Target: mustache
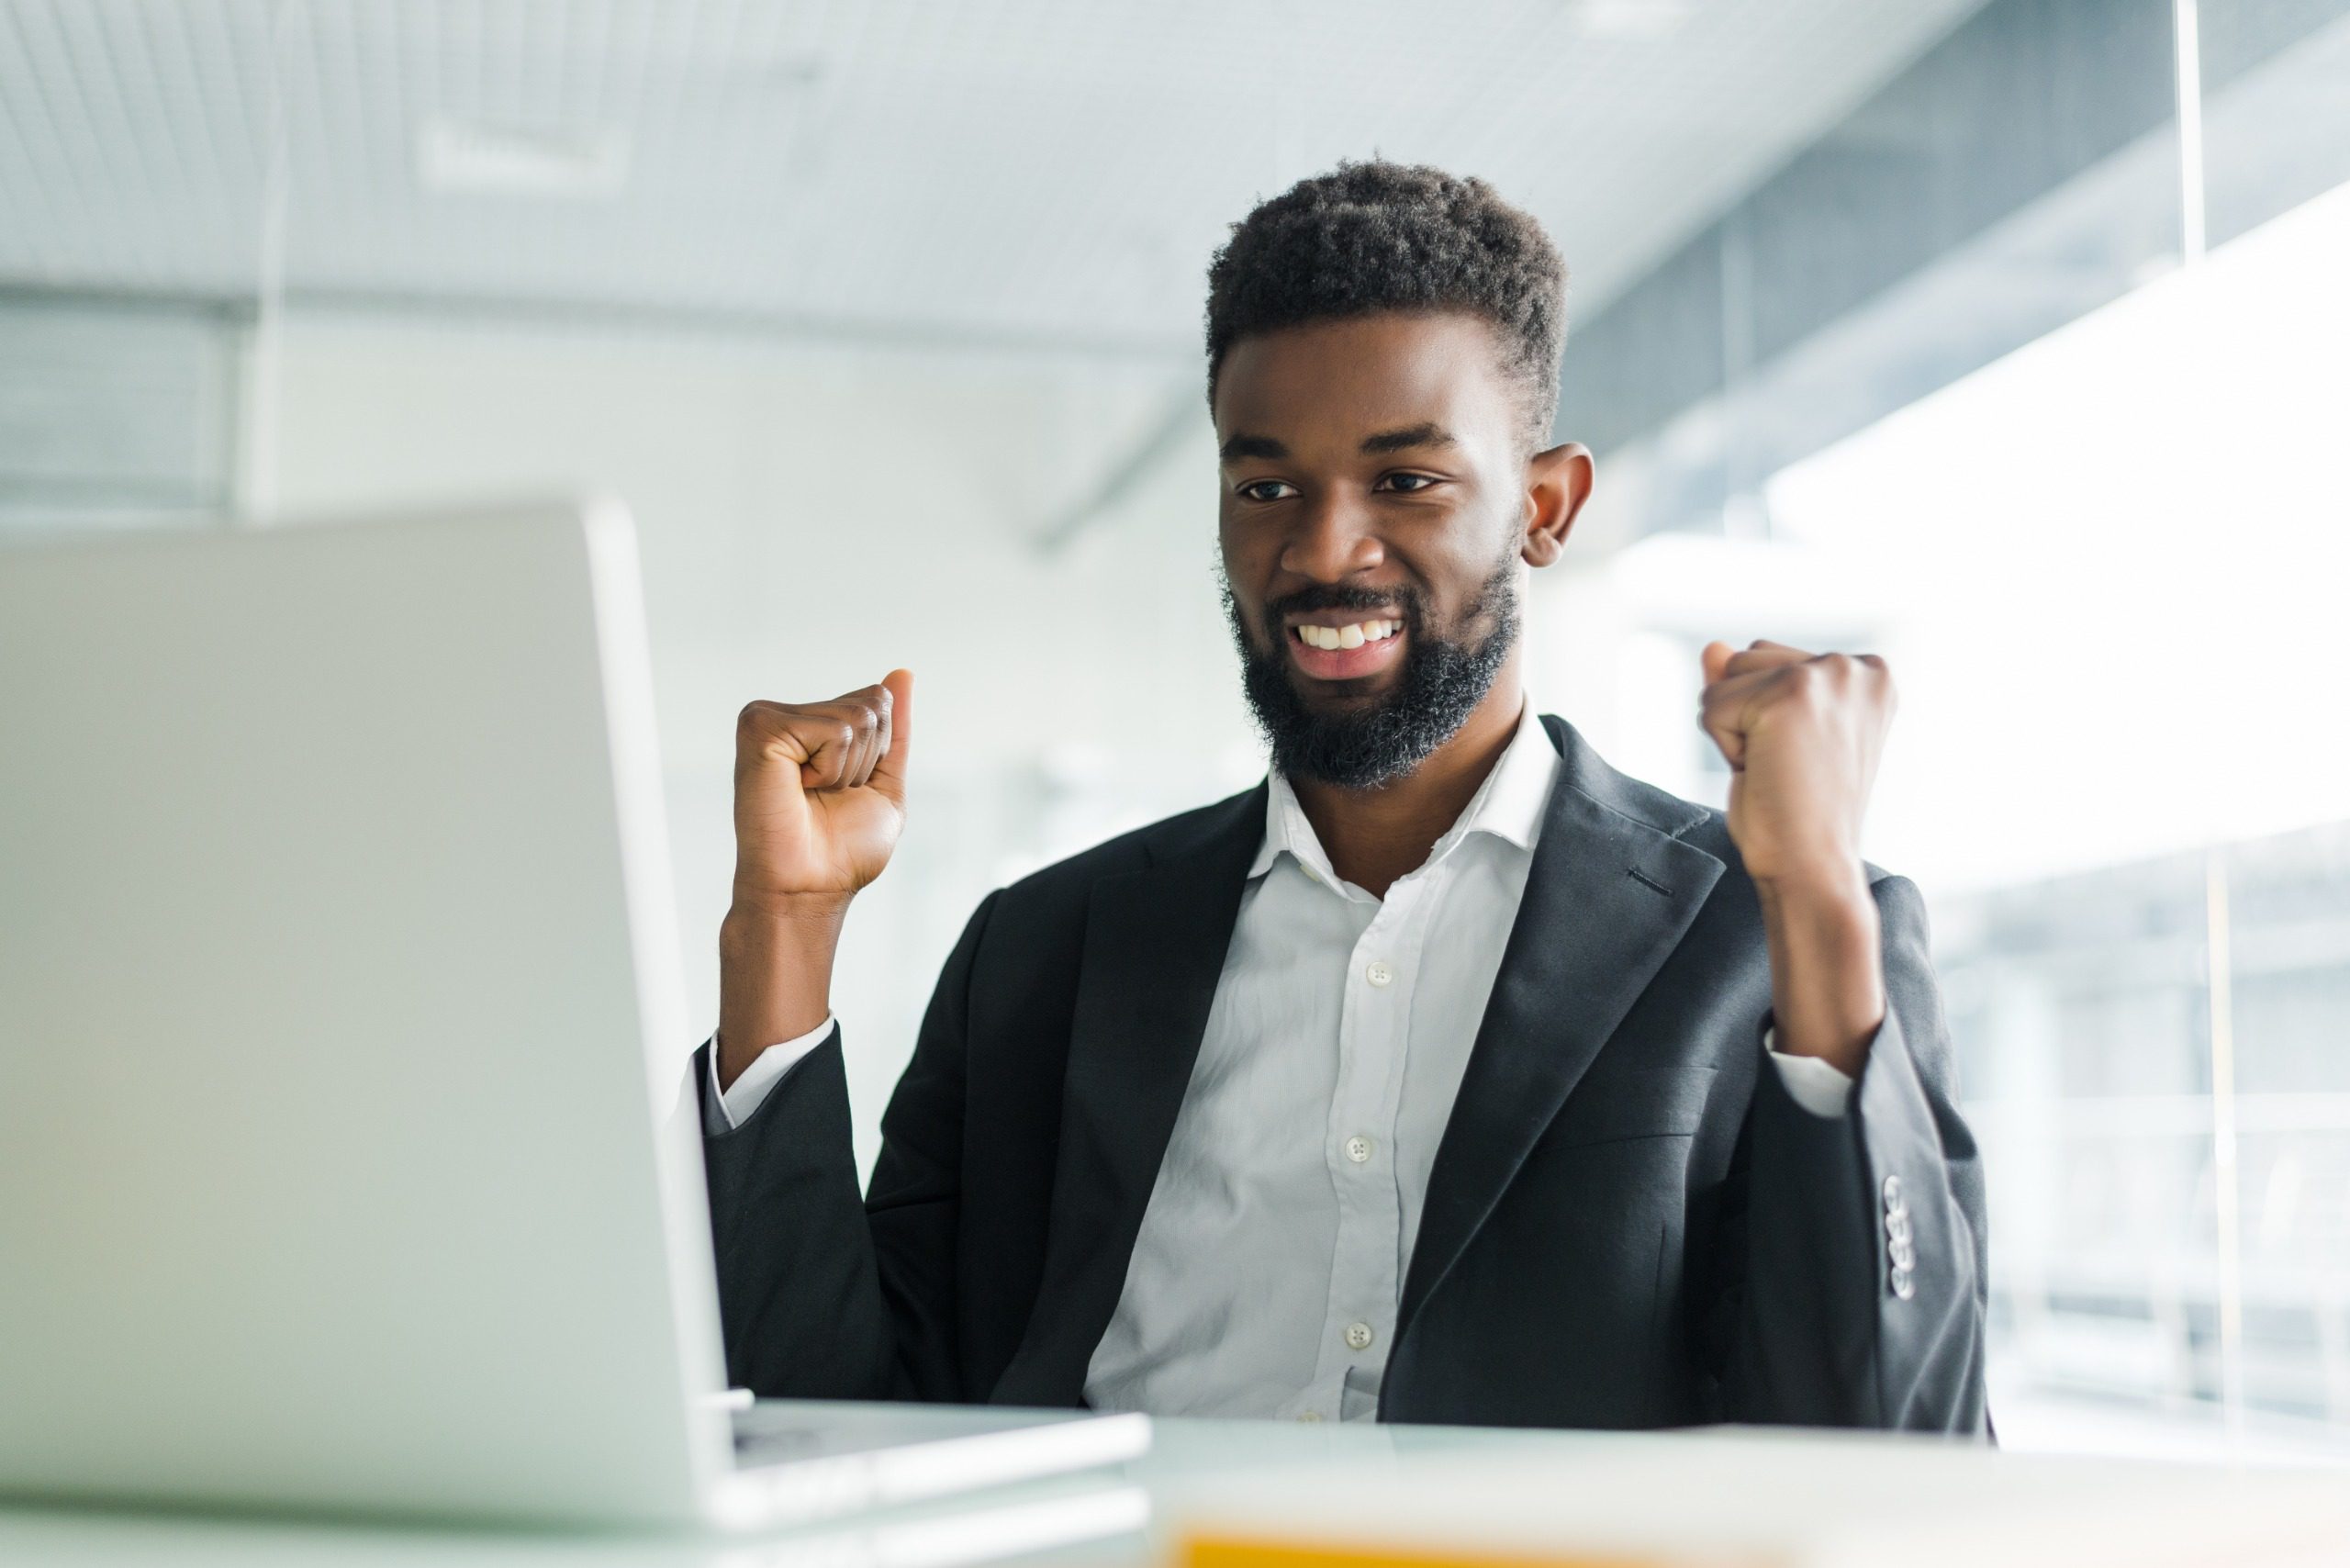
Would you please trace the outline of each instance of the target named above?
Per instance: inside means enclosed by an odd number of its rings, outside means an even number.
[[[1267,602],[1261,612],[1270,641],[1278,646],[1285,633],[1284,622],[1290,615],[1336,610],[1392,610],[1409,631],[1418,632],[1424,621],[1425,597],[1415,588],[1405,585],[1382,590],[1338,585],[1317,585]]]

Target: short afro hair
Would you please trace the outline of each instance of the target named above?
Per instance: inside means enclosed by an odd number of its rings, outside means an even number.
[[[1292,326],[1386,311],[1467,311],[1486,319],[1500,342],[1504,369],[1521,388],[1530,449],[1545,445],[1555,416],[1565,329],[1565,266],[1536,218],[1504,201],[1483,179],[1451,175],[1432,167],[1375,161],[1341,163],[1331,173],[1308,178],[1254,207],[1211,260],[1205,319],[1210,406],[1226,352],[1243,338]]]

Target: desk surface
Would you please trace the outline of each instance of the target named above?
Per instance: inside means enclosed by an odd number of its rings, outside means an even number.
[[[2323,1543],[2315,1552],[2270,1551],[2262,1562],[2350,1562],[2350,1489],[2341,1474],[2233,1476],[2205,1469],[1995,1454],[1970,1447],[1898,1439],[1753,1433],[1639,1435],[1162,1419],[1150,1455],[1124,1468],[1125,1480],[1149,1493],[1156,1533],[1180,1520],[1205,1518],[1342,1537],[1370,1518],[1372,1539],[1393,1544],[1423,1526],[1443,1539],[1462,1531],[1505,1556],[1525,1555],[1527,1520],[1698,1515],[1733,1523],[1743,1513],[1784,1540],[1787,1521],[1835,1514],[1902,1518],[1908,1503],[1972,1518],[2007,1506],[2037,1518],[2107,1488],[2103,1513],[2083,1512],[2076,1534],[2100,1543],[2111,1537],[2115,1496],[2209,1498],[2183,1506],[2187,1529],[2160,1531],[2191,1548],[2196,1521],[2323,1515],[2294,1537]],[[270,1568],[294,1563],[378,1568],[453,1562],[641,1568],[707,1563],[727,1568],[848,1568],[855,1551],[809,1551],[806,1537],[562,1535],[195,1517],[169,1513],[0,1507],[0,1562],[17,1568],[162,1563]],[[1014,1561],[1054,1568],[1133,1568],[1167,1560],[1163,1540],[1131,1535]],[[1930,1545],[1938,1530],[1930,1510],[1912,1518],[1906,1539]],[[1837,1551],[1772,1553],[1778,1562],[1847,1562]],[[897,1553],[876,1568],[927,1568],[917,1557]],[[1942,1562],[1940,1551],[1903,1551],[1908,1562]],[[2217,1488],[2239,1483],[2255,1488],[2255,1498]],[[2222,1561],[2189,1552],[2163,1561]]]
[[[0,1506],[0,1563],[14,1568],[50,1563],[84,1568],[129,1563],[235,1564],[271,1568],[277,1564],[403,1565],[462,1561],[487,1565],[593,1564],[597,1568],[651,1568],[706,1563],[742,1568],[790,1561],[790,1537],[557,1535],[185,1515],[161,1511]],[[1473,1429],[1168,1419],[1156,1422],[1151,1454],[1120,1470],[1158,1500],[1213,1494],[1223,1478],[1392,1459],[1398,1454],[1442,1454],[1492,1447],[1544,1451],[1602,1440],[1576,1434],[1494,1432]],[[1138,1536],[1054,1554],[1056,1562],[1108,1568],[1149,1561],[1150,1546]],[[1012,1495],[1031,1495],[1044,1488],[1024,1488]]]

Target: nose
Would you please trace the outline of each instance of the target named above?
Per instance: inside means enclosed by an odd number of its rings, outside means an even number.
[[[1362,510],[1349,504],[1344,496],[1328,494],[1295,512],[1294,532],[1284,543],[1280,564],[1283,571],[1318,582],[1336,583],[1379,566],[1383,561],[1383,549]]]

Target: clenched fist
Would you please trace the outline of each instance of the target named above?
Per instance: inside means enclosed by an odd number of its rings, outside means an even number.
[[[846,901],[885,868],[905,820],[905,773],[911,731],[911,674],[898,669],[878,684],[824,702],[799,705],[754,700],[738,719],[734,781],[734,823],[737,849],[734,897],[737,906],[767,909]]]
[[[813,1032],[829,1014],[829,984],[840,930],[850,899],[886,868],[905,821],[905,783],[912,727],[912,676],[901,668],[880,683],[825,702],[803,705],[753,701],[742,711],[737,727],[733,810],[737,851],[732,906],[721,929],[721,1001],[716,1066],[722,1089],[731,1084],[767,1047]]]
[[[1728,825],[1760,899],[1772,969],[1775,1048],[1785,1054],[1817,1057],[1852,1079],[1861,1075],[1886,1010],[1877,912],[1858,850],[1862,823],[1896,701],[1883,661],[1872,655],[1821,655],[1760,640],[1740,653],[1715,642],[1703,649],[1704,687],[1698,720],[1732,767]]]
[[[1760,883],[1851,877],[1859,868],[1861,828],[1896,700],[1885,662],[1874,655],[1818,655],[1766,640],[1737,653],[1719,642],[1707,644],[1701,656],[1707,683],[1701,695],[1699,722],[1732,767],[1728,827],[1750,874]]]

